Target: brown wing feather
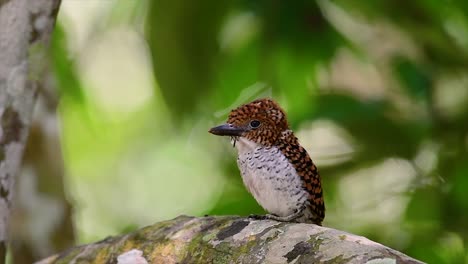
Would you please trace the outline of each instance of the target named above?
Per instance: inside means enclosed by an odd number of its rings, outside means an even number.
[[[321,178],[317,168],[305,149],[299,145],[297,138],[291,132],[284,136],[278,145],[283,154],[290,160],[302,180],[304,189],[308,192],[308,207],[312,213],[312,216],[310,220],[317,224],[321,224],[325,216],[325,208],[321,185]]]

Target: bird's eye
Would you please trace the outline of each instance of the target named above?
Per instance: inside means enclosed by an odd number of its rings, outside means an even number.
[[[254,128],[258,128],[260,125],[261,124],[260,121],[256,120],[252,120],[250,123],[250,127]]]

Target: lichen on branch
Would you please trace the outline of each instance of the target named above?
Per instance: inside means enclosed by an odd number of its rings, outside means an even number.
[[[157,223],[118,237],[110,237],[96,243],[75,247],[38,262],[39,264],[56,263],[123,263],[195,263],[370,263],[422,263],[399,252],[372,241],[366,238],[330,228],[309,224],[279,222],[270,220],[255,220],[233,216],[197,217],[180,216],[172,220]]]

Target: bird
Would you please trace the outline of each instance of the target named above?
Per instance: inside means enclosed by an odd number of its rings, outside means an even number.
[[[209,129],[210,133],[219,136],[227,136],[231,138],[231,142],[237,150],[237,162],[244,185],[257,201],[269,214],[263,215],[251,215],[250,217],[257,219],[269,219],[283,222],[312,223],[320,226],[325,216],[325,207],[321,184],[321,177],[317,168],[305,149],[300,145],[298,140],[289,126],[285,112],[275,100],[268,98],[261,98],[231,110],[226,123]]]

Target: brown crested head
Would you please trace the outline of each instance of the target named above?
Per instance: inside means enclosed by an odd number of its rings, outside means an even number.
[[[244,137],[259,144],[266,145],[273,145],[280,136],[282,132],[289,129],[288,123],[284,112],[280,106],[272,99],[265,98],[256,100],[247,104],[242,105],[231,111],[226,124],[212,128],[210,132],[216,135],[240,137]]]

